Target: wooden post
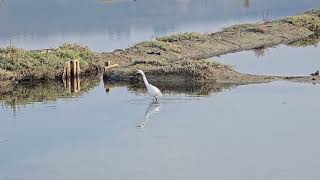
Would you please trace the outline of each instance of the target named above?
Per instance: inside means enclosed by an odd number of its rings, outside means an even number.
[[[77,92],[75,93],[80,92],[81,88],[80,83],[80,78],[78,77],[74,77],[76,78],[70,78],[69,81],[71,81],[71,85],[70,86],[71,92]]]
[[[65,85],[65,86],[67,90],[67,92],[71,92],[71,82],[70,78],[66,78]]]
[[[80,87],[80,81],[79,77],[80,73],[80,64],[78,60],[77,59],[70,61],[64,63],[63,78],[64,85],[68,92],[79,92],[81,88]]]
[[[64,69],[63,78],[67,78],[70,77],[70,70],[71,72],[70,66],[70,62],[68,61],[69,62],[65,62],[64,67]]]
[[[78,76],[77,81],[77,91],[80,92],[81,90],[80,78]]]
[[[76,78],[72,78],[71,81],[71,92],[77,92],[77,87]]]
[[[108,61],[106,62],[105,63],[105,67],[107,67],[111,65],[111,63],[112,62]]]
[[[77,76],[80,76],[80,64],[79,60],[76,60],[76,72]]]
[[[118,67],[118,64],[112,64],[112,66],[110,61],[106,61],[108,62],[105,62],[104,72],[105,72],[109,69],[116,67]]]
[[[74,60],[71,60],[70,63],[71,69],[70,67],[71,71],[71,76],[69,77],[76,77],[76,65]]]
[[[78,60],[76,59],[71,61],[70,60],[71,68],[71,75],[74,77],[78,77],[80,74],[80,64]]]

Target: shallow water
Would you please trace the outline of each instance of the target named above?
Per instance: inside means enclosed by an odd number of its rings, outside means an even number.
[[[100,78],[92,77],[68,83],[57,82],[30,84],[18,84],[14,91],[0,95],[0,180],[101,179],[147,179],[236,179],[243,180],[270,179],[293,180],[320,178],[320,160],[318,139],[320,138],[318,105],[320,98],[320,85],[283,82],[238,86],[230,84],[188,84],[159,86],[165,95],[156,103],[152,103],[152,99],[146,96],[144,86],[138,85],[104,84]],[[0,47],[11,44],[28,49],[38,49],[56,46],[67,41],[82,43],[98,51],[110,51],[116,48],[125,48],[139,41],[152,39],[156,36],[178,32],[196,31],[201,32],[215,31],[225,26],[241,22],[261,21],[263,12],[270,11],[270,20],[320,6],[320,0],[249,1],[251,6],[244,6],[244,1],[200,0],[144,0],[130,1],[124,0],[105,3],[101,1],[81,0],[54,1],[42,0],[0,0]],[[235,53],[215,58],[225,63],[233,64],[238,71],[245,73],[284,75],[305,75],[320,69],[319,56],[319,47],[314,44],[303,48],[295,48],[291,46],[281,46],[263,51]]]
[[[314,73],[315,71],[320,69],[320,63],[319,59],[320,55],[320,47],[317,45],[308,46],[303,48],[292,47],[283,45],[277,47],[250,51],[246,51],[224,55],[220,57],[215,57],[211,60],[216,60],[224,64],[232,65],[234,69],[238,71],[243,73],[265,75],[293,76],[307,76],[311,73]]]
[[[74,98],[59,98],[55,101],[27,103],[14,111],[5,105],[0,111],[1,116],[0,125],[0,179],[22,179],[26,180],[49,179],[194,179],[291,179],[319,179],[320,157],[317,155],[320,149],[318,141],[320,134],[318,130],[320,114],[316,113],[318,108],[320,85],[279,82],[254,85],[236,86],[201,96],[197,94],[188,94],[179,90],[167,92],[160,100],[158,104],[152,103],[152,99],[146,96],[143,89],[139,89],[112,86],[107,94],[101,81],[100,84],[89,91]]]
[[[269,20],[290,15],[313,8],[320,7],[320,0],[267,0],[164,0],[138,0],[134,1],[126,0],[101,1],[95,0],[0,0],[0,46],[14,45],[20,47],[28,49],[39,49],[55,47],[65,42],[74,42],[86,45],[97,51],[111,51],[117,48],[125,48],[143,40],[149,40],[159,36],[180,32],[212,32],[233,24],[257,21],[261,21],[264,13]]]

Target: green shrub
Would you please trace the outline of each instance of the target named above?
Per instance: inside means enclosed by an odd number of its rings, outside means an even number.
[[[34,51],[28,51],[14,47],[0,48],[0,69],[2,69],[2,73],[0,74],[0,78],[5,79],[9,78],[14,77],[18,79],[25,77],[31,77],[37,79],[43,78],[46,79],[51,79],[62,75],[64,63],[71,60],[78,59],[82,70],[85,71],[92,66],[94,66],[94,62],[97,56],[96,54],[86,47],[83,47],[76,44],[65,44],[55,49]]]

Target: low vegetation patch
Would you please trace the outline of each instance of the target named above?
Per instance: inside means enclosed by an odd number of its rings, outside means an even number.
[[[320,17],[318,17],[314,15],[309,13],[304,13],[306,14],[303,14],[286,18],[284,21],[297,26],[307,28],[312,31],[316,32],[320,32]]]
[[[2,69],[0,69],[0,80],[10,80],[14,78],[15,77],[15,73],[13,72]]]
[[[70,60],[78,59],[80,63],[82,71],[85,71],[89,69],[93,66],[97,55],[86,47],[84,47],[74,44],[65,44],[55,49],[32,51],[28,51],[14,47],[0,48],[0,79],[9,79],[13,78],[17,80],[24,79],[52,79],[56,77],[61,76],[63,72],[63,64]]]
[[[169,36],[165,36],[163,37],[157,38],[158,41],[169,42],[174,42],[187,40],[192,41],[202,41],[206,40],[206,36],[202,34],[194,32],[190,32],[192,33],[183,33]]]
[[[289,46],[298,47],[303,47],[310,46],[314,45],[315,46],[319,44],[320,44],[320,33],[316,33],[306,38],[295,41],[288,44]]]
[[[202,60],[182,59],[177,61],[173,61],[152,59],[153,60],[147,59],[149,60],[141,60],[135,61],[131,64],[105,73],[106,77],[111,80],[116,80],[116,81],[120,79],[124,81],[128,81],[130,76],[136,76],[136,70],[140,69],[144,71],[148,74],[158,76],[159,78],[164,77],[169,75],[178,76],[183,76],[184,78],[195,79],[201,79],[216,78],[215,75],[219,72],[224,72],[228,73],[229,72],[233,73],[234,72],[230,66],[222,64],[218,62],[210,60]]]
[[[166,42],[156,40],[154,41],[147,41],[137,44],[137,46],[149,47],[150,48],[155,48],[165,51],[172,51],[178,53],[182,52],[181,51],[181,48],[179,46]]]

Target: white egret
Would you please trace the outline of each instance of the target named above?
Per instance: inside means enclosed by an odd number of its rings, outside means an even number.
[[[143,71],[141,70],[137,70],[137,73],[141,74],[143,78],[144,83],[147,89],[148,94],[153,97],[154,97],[156,101],[157,103],[157,96],[162,96],[162,94],[160,90],[156,87],[150,84],[149,83]]]

